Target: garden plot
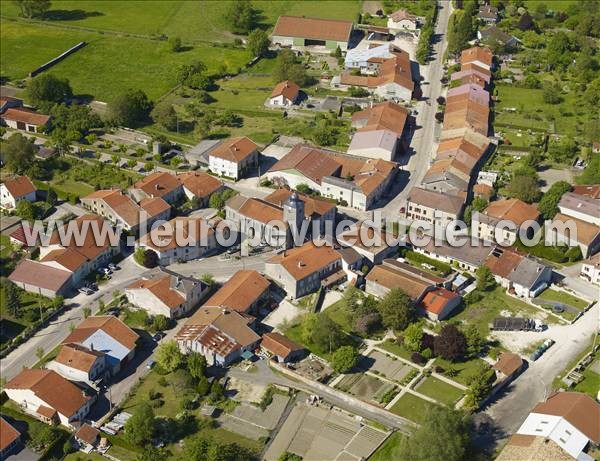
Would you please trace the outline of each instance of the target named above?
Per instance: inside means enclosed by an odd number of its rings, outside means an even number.
[[[235,408],[231,415],[241,420],[247,421],[252,424],[262,427],[269,430],[273,430],[282,415],[289,400],[288,396],[278,394],[274,394],[272,403],[263,411],[259,407],[249,404],[243,403]]]
[[[400,382],[415,368],[398,359],[373,349],[367,356],[362,358],[359,366],[364,369],[380,375],[388,379]]]
[[[252,424],[250,424],[246,421],[235,417],[229,414],[225,414],[218,419],[222,428],[226,429],[226,430],[240,435],[253,440],[258,440],[269,435],[269,431],[259,426]]]
[[[427,377],[426,379],[422,379],[414,388],[415,391],[438,401],[451,407],[463,396],[463,391],[457,387],[434,377]]]
[[[370,400],[374,402],[379,403],[385,394],[392,390],[395,386],[394,385],[369,375],[361,373],[345,375],[344,377],[335,387],[345,392],[347,392],[363,400]]]

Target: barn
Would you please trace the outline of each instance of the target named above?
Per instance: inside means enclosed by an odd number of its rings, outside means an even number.
[[[334,50],[339,46],[342,51],[347,51],[353,28],[353,21],[312,18],[289,16],[280,16],[276,24],[272,34],[272,42],[282,46],[324,48],[324,50]]]

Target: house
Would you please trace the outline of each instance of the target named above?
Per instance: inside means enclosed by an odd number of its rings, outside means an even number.
[[[387,27],[391,30],[397,32],[408,30],[413,31],[418,30],[421,26],[421,20],[416,16],[411,14],[407,11],[403,9],[399,9],[388,16]]]
[[[365,48],[355,48],[348,51],[345,56],[344,65],[346,69],[350,69],[359,70],[363,74],[373,75],[378,73],[381,64],[387,59],[393,58],[396,52],[401,52],[401,49],[391,44],[384,44]]]
[[[100,431],[89,424],[85,423],[84,422],[74,434],[74,439],[78,446],[80,451],[82,451],[86,453],[90,453],[98,444],[100,439]]]
[[[496,378],[494,387],[497,389],[503,387],[515,378],[522,370],[525,364],[522,358],[517,354],[509,352],[502,352],[495,363],[492,367],[496,373]]]
[[[19,201],[24,200],[31,202],[35,202],[37,189],[35,186],[27,176],[17,176],[0,183],[0,205],[2,208],[15,209]]]
[[[353,24],[351,21],[327,19],[313,18],[290,16],[280,16],[277,21],[271,36],[271,42],[277,46],[297,48],[310,47],[313,51],[317,51],[321,49],[328,52],[339,48],[343,51],[347,51],[353,29]]]
[[[270,282],[258,272],[254,270],[239,270],[233,275],[204,303],[204,307],[213,308],[220,308],[237,312],[241,314],[258,315],[261,307],[266,304],[270,296]]]
[[[176,334],[175,339],[183,353],[197,352],[205,356],[208,364],[225,367],[242,356],[244,352],[252,352],[257,348],[261,338],[250,328],[254,321],[253,317],[244,315],[232,310],[216,307],[207,307],[203,306],[190,317]]]
[[[110,375],[110,371],[107,368],[106,355],[104,352],[94,349],[92,344],[90,348],[80,345],[72,343],[67,343],[62,345],[55,359],[46,364],[45,368],[53,370],[65,378],[71,381],[84,382],[90,385],[103,379]]]
[[[195,200],[199,207],[207,207],[209,204],[209,199],[212,194],[221,192],[226,188],[223,182],[213,176],[201,171],[193,171],[177,175],[178,180],[181,182],[185,196],[190,200]]]
[[[577,185],[573,187],[571,192],[576,195],[596,199],[600,199],[600,185]]]
[[[275,332],[270,332],[262,335],[261,348],[273,359],[280,363],[292,362],[300,359],[305,355],[306,351],[304,347],[290,340],[282,334]]]
[[[367,210],[383,195],[395,175],[396,167],[394,163],[383,160],[351,156],[306,144],[297,144],[292,150],[270,168],[265,177],[280,186],[295,189],[301,184],[305,184],[313,190],[318,191],[324,196],[339,201],[342,205],[361,210]]]
[[[113,376],[116,374],[128,363],[129,363],[135,354],[135,350],[139,335],[136,333],[115,316],[105,315],[87,317],[63,340],[61,344],[74,344],[105,353],[107,367]]]
[[[410,192],[407,201],[406,211],[407,219],[424,221],[430,223],[434,226],[439,226],[444,228],[453,221],[459,219],[462,214],[464,203],[464,198],[454,195],[437,192],[418,187],[413,187]]]
[[[187,314],[199,305],[203,297],[207,295],[210,290],[210,286],[194,277],[182,275],[161,267],[156,267],[150,272],[126,287],[124,292],[130,303],[141,309],[145,309],[151,315],[163,315],[170,319],[178,318]]]
[[[347,89],[351,87],[361,87],[366,89],[375,95],[386,100],[404,101],[409,102],[412,98],[415,87],[412,71],[412,66],[409,55],[406,51],[397,49],[392,58],[384,59],[379,66],[377,75],[371,76],[355,75],[350,71],[346,71],[337,79],[332,80],[332,86]]]
[[[265,267],[265,273],[284,288],[291,299],[296,299],[318,290],[322,285],[322,280],[334,274],[339,275],[343,274],[341,256],[337,251],[326,245],[317,247],[313,241],[305,243],[303,246],[283,251],[281,254],[275,256],[267,261]]]
[[[145,234],[151,227],[154,222],[168,219],[170,215],[171,209],[170,205],[161,197],[150,197],[142,198],[138,204],[129,196],[124,194],[118,189],[105,189],[96,191],[82,198],[81,202],[84,207],[96,214],[105,218],[115,225],[119,226],[128,231],[134,234]]]
[[[472,47],[462,51],[460,56],[461,70],[465,69],[470,64],[477,66],[479,69],[483,69],[483,72],[489,75],[493,61],[493,53],[488,47]]]
[[[210,151],[217,147],[223,141],[219,140],[206,139],[201,141],[184,154],[186,161],[193,167],[208,166],[209,162],[209,155]]]
[[[565,244],[571,247],[579,246],[579,247],[584,258],[588,258],[596,253],[600,250],[600,226],[560,213],[558,213],[554,218],[547,230],[546,239],[550,239],[551,243],[556,245]]]
[[[274,88],[269,98],[268,103],[273,106],[290,107],[297,103],[300,95],[300,87],[294,81],[286,80],[277,84]]]
[[[429,257],[471,272],[475,272],[479,267],[483,265],[486,259],[492,251],[492,245],[481,240],[477,240],[473,245],[454,246],[444,242],[438,245],[431,240],[424,246],[413,246],[414,251],[421,253]]]
[[[566,192],[561,198],[558,204],[558,208],[562,214],[599,226],[600,226],[600,198],[594,198],[584,195],[580,195],[574,192]]]
[[[491,45],[499,45],[505,47],[515,47],[520,41],[514,36],[505,32],[505,31],[494,25],[483,29],[479,29],[477,32],[477,38],[482,42]]]
[[[248,168],[257,167],[259,162],[259,156],[258,147],[253,141],[246,137],[235,137],[224,141],[208,153],[210,171],[216,174],[236,180],[243,178]]]
[[[518,237],[521,226],[525,229],[527,225],[538,221],[541,216],[536,206],[528,204],[515,198],[492,201],[481,213],[474,213],[472,221],[472,233],[481,239],[495,242],[501,245],[508,246],[512,245]],[[514,229],[509,229],[503,226],[499,228],[499,223],[504,222],[514,223]]]
[[[597,285],[600,285],[600,252],[588,259],[583,261],[581,269],[580,276],[586,280]]]
[[[498,12],[498,8],[485,4],[487,5],[481,5],[478,12],[477,17],[479,20],[487,24],[493,24],[497,23],[499,19]]]
[[[372,265],[379,264],[385,259],[390,257],[397,253],[398,249],[398,239],[391,234],[385,231],[366,224],[365,221],[358,221],[351,227],[337,236],[337,241],[341,247],[350,247],[365,259],[369,261]]]
[[[22,108],[23,106],[23,100],[17,98],[6,96],[1,96],[0,99],[0,115],[4,113],[7,110],[11,108]]]
[[[174,174],[159,171],[146,176],[141,180],[137,182],[128,190],[128,194],[138,203],[144,199],[153,198],[160,198],[169,204],[175,204],[183,195],[183,187],[181,183]]]
[[[23,369],[20,373],[8,382],[4,387],[5,394],[26,413],[46,423],[51,424],[59,423],[70,428],[77,422],[81,422],[89,412],[91,406],[95,399],[87,395],[77,386],[54,371],[42,369]]]
[[[40,146],[35,154],[35,157],[41,160],[46,160],[50,158],[54,157],[59,154],[58,153],[56,149],[51,147],[48,147]]]
[[[438,321],[446,319],[461,303],[461,296],[456,293],[444,288],[437,287],[432,290],[425,293],[418,305],[419,310],[428,317],[431,321]]]
[[[41,114],[33,110],[21,107],[7,108],[0,116],[0,120],[8,127],[33,133],[39,133],[44,131],[50,126],[50,116],[48,115]]]
[[[26,291],[52,298],[59,295],[64,296],[68,295],[73,288],[72,283],[72,272],[56,268],[40,262],[28,259],[23,259],[15,268],[8,278],[13,283]]]
[[[551,284],[552,276],[552,268],[538,262],[526,255],[510,249],[506,248],[495,247],[486,259],[484,263],[491,271],[495,279],[500,285],[511,293],[519,297],[529,298],[537,296],[538,294]]]
[[[21,433],[2,416],[0,416],[0,459],[7,459],[21,444]]]
[[[491,80],[491,74],[487,73],[482,69],[478,69],[477,66],[474,66],[469,68],[451,73],[450,78],[451,82],[459,81],[460,85],[468,84],[472,84],[477,85],[483,88],[487,88]]]
[[[541,437],[551,440],[574,459],[588,461],[593,459],[586,451],[589,446],[600,444],[600,404],[586,394],[575,392],[555,392],[544,402],[537,404],[529,414],[517,431],[517,435]]]
[[[455,158],[438,159],[433,162],[425,174],[421,182],[421,187],[425,189],[445,194],[457,195],[466,195],[469,188],[471,169],[463,163]]]
[[[168,265],[178,262],[189,261],[213,254],[219,249],[214,229],[210,223],[200,216],[197,215],[175,217],[165,224],[157,227],[141,237],[137,242],[137,246],[146,250],[152,250],[157,254],[159,265]]]

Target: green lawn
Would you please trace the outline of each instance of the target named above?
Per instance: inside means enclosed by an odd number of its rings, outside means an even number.
[[[390,435],[380,447],[374,452],[372,456],[367,459],[370,461],[388,461],[393,460],[400,459],[401,454],[400,447],[403,440],[405,436],[399,432],[395,432]]]
[[[99,454],[93,453],[86,454],[78,451],[79,452],[71,453],[63,458],[63,461],[106,461],[106,458]],[[122,461],[127,461],[127,458],[120,457],[112,450],[115,448],[111,448],[108,453],[109,454],[116,457]]]
[[[391,353],[410,361],[411,356],[412,352],[407,349],[402,345],[399,344],[395,341],[389,339],[381,343],[376,346]]]
[[[577,309],[582,310],[586,308],[589,302],[565,292],[553,289],[546,289],[536,298],[543,300],[558,302],[571,306]]]
[[[331,360],[331,352],[322,350],[313,343],[309,341],[305,341],[302,336],[302,329],[300,324],[288,328],[285,332],[285,335],[293,341],[297,342],[303,345],[311,352],[327,360]],[[357,342],[349,335],[345,336],[347,345],[351,345],[358,346]]]
[[[534,11],[538,4],[542,3],[546,5],[548,9],[555,11],[566,11],[570,5],[576,2],[576,0],[553,0],[549,1],[543,0],[525,0],[524,3],[526,8],[530,11]]]
[[[600,389],[600,374],[593,372],[589,366],[582,374],[584,379],[574,387],[575,391],[586,393],[595,399],[597,396]]]
[[[394,413],[417,423],[420,423],[423,419],[428,408],[434,406],[435,404],[418,397],[410,393],[406,393],[398,400],[390,410]]]
[[[428,377],[419,384],[414,390],[429,397],[433,398],[442,403],[453,408],[455,403],[462,397],[463,391],[441,380],[434,377]]]
[[[435,367],[440,366],[445,370],[443,374],[449,378],[463,385],[467,385],[469,378],[480,370],[479,365],[486,362],[478,358],[461,362],[450,362],[440,357],[437,357],[433,365]],[[452,376],[448,376],[448,371],[451,367],[455,370],[456,374]]]
[[[16,317],[14,314],[7,309],[4,287],[0,287],[0,320],[1,324],[0,333],[0,343],[3,343],[13,338],[19,334],[27,327],[37,323],[40,317],[40,304],[42,313],[47,309],[50,304],[50,300],[42,296],[33,294],[20,289],[18,290],[20,298],[19,311]]]

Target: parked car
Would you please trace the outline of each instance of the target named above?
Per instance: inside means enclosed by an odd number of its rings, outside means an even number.
[[[122,269],[118,265],[111,263],[108,264],[108,269],[110,269],[112,271],[116,271]]]
[[[147,370],[148,369],[152,369],[156,362],[153,360],[149,360],[146,365]]]
[[[105,267],[101,267],[103,268],[99,268],[98,271],[99,274],[107,276],[111,275],[111,270]]]
[[[90,295],[91,295],[95,292],[93,290],[89,288],[84,286],[84,287],[79,288],[78,291],[83,294]]]
[[[161,340],[165,335],[163,332],[158,332],[151,338],[156,342],[157,342]]]

